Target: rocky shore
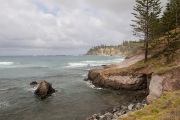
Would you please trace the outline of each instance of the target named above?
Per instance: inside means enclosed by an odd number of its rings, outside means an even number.
[[[125,104],[120,106],[114,107],[109,109],[104,112],[101,112],[97,114],[95,114],[90,117],[86,118],[86,120],[116,120],[120,119],[120,118],[130,114],[145,107],[147,105],[145,101],[141,101],[143,102],[133,103]]]
[[[180,77],[179,75],[180,71],[180,67],[178,67],[179,63],[177,61],[177,66],[175,66],[175,61],[172,68],[164,66],[167,68],[162,72],[160,71],[153,71],[153,65],[157,63],[154,63],[148,64],[141,66],[131,66],[134,64],[143,59],[142,54],[140,54],[126,59],[122,62],[116,64],[105,66],[104,69],[94,69],[89,71],[88,78],[95,86],[105,88],[117,90],[140,91],[144,90],[147,94],[144,97],[146,103],[149,104],[161,97],[164,92],[170,92],[178,90],[180,90]],[[116,120],[119,118],[131,113],[144,107],[147,104],[140,102],[135,103],[135,104],[131,103],[117,107],[113,108],[112,111],[108,111],[103,114],[101,113],[95,114],[90,117],[87,118],[87,120]]]

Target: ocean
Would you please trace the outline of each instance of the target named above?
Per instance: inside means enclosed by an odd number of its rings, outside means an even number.
[[[0,60],[0,120],[84,120],[88,117],[95,113],[101,112],[109,108],[123,104],[125,102],[133,100],[129,97],[132,92],[124,91],[115,91],[108,89],[97,88],[88,81],[84,81],[85,78],[87,78],[88,70],[101,67],[101,65],[105,65],[122,61],[124,58],[121,56],[16,56],[2,57],[1,55]],[[53,95],[43,100],[42,100],[33,93],[35,89],[29,84],[33,81],[41,82],[41,80],[45,80],[53,84],[51,86],[57,90]]]

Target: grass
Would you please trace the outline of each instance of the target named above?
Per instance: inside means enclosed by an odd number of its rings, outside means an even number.
[[[150,57],[146,63],[143,62],[145,61],[140,61],[131,66],[131,69],[134,69],[135,72],[136,70],[138,74],[139,72],[141,73],[145,72],[143,73],[152,73],[150,72],[159,73],[163,73],[170,70],[177,68],[180,68],[180,66],[176,65],[172,65],[171,63],[169,64],[166,63],[161,59],[151,57],[151,59]]]
[[[118,120],[180,120],[180,91],[176,91],[174,92],[168,92],[163,94],[163,96],[151,104],[140,110],[123,118],[122,118]]]

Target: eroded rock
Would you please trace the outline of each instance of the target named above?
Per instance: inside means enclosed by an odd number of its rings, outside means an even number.
[[[152,74],[151,79],[149,85],[149,95],[147,97],[147,103],[149,104],[151,103],[162,96],[163,92],[170,92],[178,90],[180,90],[180,77],[179,72],[180,74],[180,69],[176,68],[178,69],[171,70],[167,72],[159,74]]]
[[[153,75],[150,82],[149,89],[149,95],[147,97],[147,102],[148,104],[153,102],[153,101],[162,96],[162,91],[163,93],[162,89],[163,90],[162,84],[163,80],[162,77],[161,77],[157,75]]]
[[[100,71],[101,70],[90,70],[88,75],[88,79],[92,81],[92,85],[93,84],[96,86],[106,88],[110,88],[118,90],[118,89],[133,90],[139,90],[146,89],[147,87],[147,76],[148,75],[144,74],[133,76],[124,76],[118,75],[120,76],[114,75],[110,76],[102,74]]]
[[[55,92],[55,89],[51,87],[53,86],[48,82],[43,80],[43,81],[40,82],[38,87],[35,91],[34,93],[37,95],[38,95],[42,98],[41,99],[47,98],[46,97],[51,95],[51,94]]]

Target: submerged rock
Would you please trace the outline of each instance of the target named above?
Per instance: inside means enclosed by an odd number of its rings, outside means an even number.
[[[33,81],[29,84],[33,86],[34,86],[38,84],[38,82],[34,81]]]
[[[38,95],[42,98],[41,99],[47,98],[46,97],[51,95],[51,94],[55,92],[55,89],[51,87],[53,86],[48,82],[43,80],[43,81],[40,82],[38,87],[35,91],[34,93],[37,95]]]

